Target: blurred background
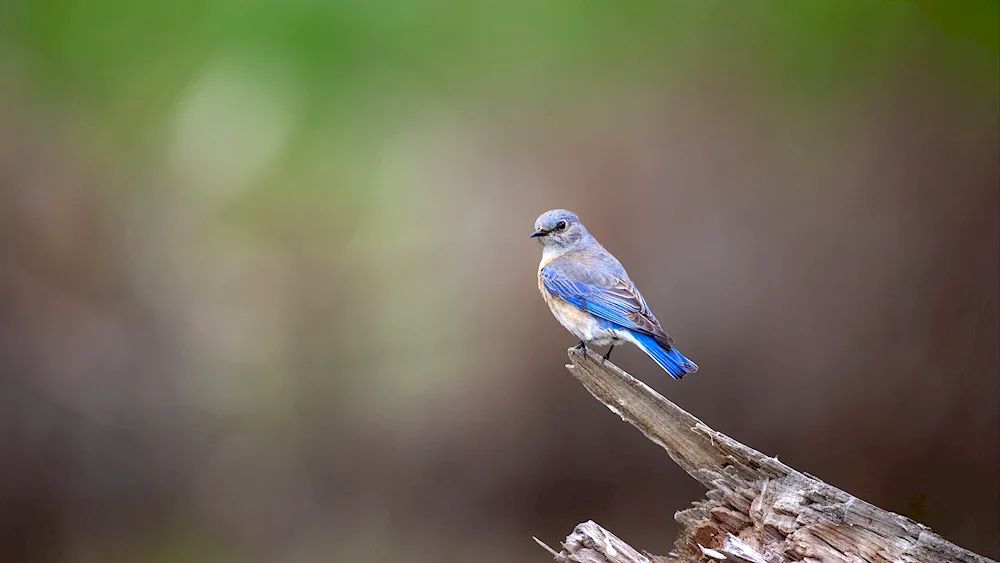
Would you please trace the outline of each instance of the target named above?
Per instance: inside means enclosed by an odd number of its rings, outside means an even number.
[[[592,518],[637,547],[665,554],[674,540],[673,514],[704,493],[666,454],[591,398],[563,367],[572,338],[551,316],[536,290],[537,242],[528,238],[537,215],[553,206],[571,208],[624,264],[679,347],[702,367],[696,376],[674,383],[634,347],[615,352],[615,362],[721,431],[875,504],[919,520],[957,544],[995,558],[1000,557],[1000,300],[998,3],[994,0],[895,2],[648,2],[644,3],[388,1],[7,0],[0,9],[0,560],[7,562],[519,562],[551,560],[530,537],[556,545],[580,522]]]

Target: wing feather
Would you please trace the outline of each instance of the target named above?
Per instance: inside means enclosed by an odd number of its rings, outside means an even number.
[[[576,264],[560,260],[556,260],[544,267],[540,273],[541,280],[546,290],[551,294],[581,309],[624,328],[637,331],[654,337],[660,344],[669,348],[673,341],[662,329],[637,288],[630,280],[609,274],[596,274]]]

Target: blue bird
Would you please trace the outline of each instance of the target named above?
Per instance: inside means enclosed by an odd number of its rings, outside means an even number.
[[[629,341],[640,348],[673,378],[680,379],[686,374],[695,372],[699,367],[673,347],[673,341],[664,331],[621,264],[592,236],[574,213],[560,208],[543,213],[535,222],[535,230],[530,236],[539,240],[543,249],[538,272],[539,290],[554,316],[567,330],[581,340],[577,347],[585,350],[587,342],[599,346],[612,345],[602,359],[607,360],[615,346]]]

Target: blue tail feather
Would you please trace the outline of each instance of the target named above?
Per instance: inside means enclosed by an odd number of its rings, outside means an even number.
[[[698,366],[685,357],[675,348],[666,349],[659,344],[653,336],[634,331],[630,331],[640,348],[673,378],[680,379],[686,374],[697,371]]]

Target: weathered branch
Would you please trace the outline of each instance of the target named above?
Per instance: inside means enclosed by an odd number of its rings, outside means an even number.
[[[915,521],[881,509],[742,444],[709,427],[638,380],[593,352],[570,349],[570,370],[595,398],[662,447],[685,471],[708,488],[707,498],[674,515],[681,528],[673,551],[668,557],[644,556],[593,522],[582,523],[567,539],[555,560],[565,563],[621,563],[681,561],[726,561],[765,563],[804,561],[939,563],[989,563],[989,559],[952,544]]]
[[[560,563],[659,563],[674,560],[640,553],[613,534],[592,521],[589,521],[578,525],[563,543],[563,552],[557,553],[536,538],[534,539],[547,550],[554,554],[554,559]]]

